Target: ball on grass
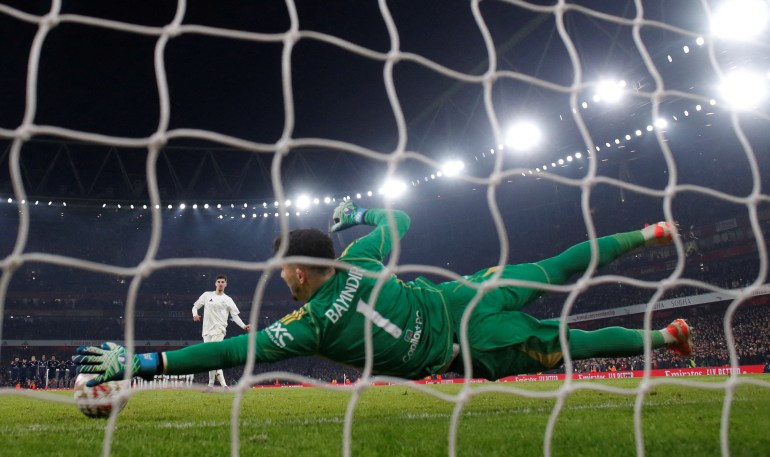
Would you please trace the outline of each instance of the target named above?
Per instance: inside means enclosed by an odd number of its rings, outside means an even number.
[[[124,381],[112,381],[100,384],[93,387],[86,386],[86,383],[98,375],[93,374],[81,373],[75,378],[74,391],[74,396],[76,404],[82,413],[87,416],[93,418],[107,418],[115,407],[119,413],[127,403],[127,398],[117,396],[120,391],[128,388],[128,384]]]

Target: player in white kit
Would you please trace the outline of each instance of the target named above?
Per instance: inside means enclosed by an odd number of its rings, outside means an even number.
[[[250,325],[244,323],[239,316],[239,311],[234,301],[223,292],[227,286],[227,279],[225,275],[218,275],[215,282],[215,290],[204,292],[194,304],[192,308],[193,320],[197,322],[201,320],[198,310],[205,306],[205,311],[203,317],[202,334],[204,342],[218,342],[224,339],[228,322],[228,315],[239,326],[246,331],[250,330]],[[222,369],[209,371],[208,387],[205,392],[209,392],[214,388],[215,379],[218,379],[222,387],[227,387]]]

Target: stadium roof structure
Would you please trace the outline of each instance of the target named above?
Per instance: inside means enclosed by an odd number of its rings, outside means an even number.
[[[274,159],[281,156],[281,177],[287,192],[342,196],[372,188],[387,173],[387,163],[340,148],[310,145],[275,154],[287,123],[280,60],[287,47],[281,35],[291,27],[289,6],[295,7],[300,31],[309,32],[291,45],[292,139],[323,138],[367,148],[388,159],[399,146],[398,124],[386,90],[383,60],[354,52],[313,34],[326,33],[368,52],[386,55],[394,45],[377,2],[338,2],[321,5],[312,2],[186,3],[182,24],[193,26],[169,37],[162,55],[170,105],[168,130],[194,129],[273,147],[260,153],[182,133],[168,140],[154,165],[163,202],[272,200],[275,188],[270,175]],[[639,14],[634,1],[607,2],[590,0],[571,2],[561,15],[548,10],[554,3],[479,2],[478,9],[495,48],[496,70],[516,77],[497,77],[489,93],[500,125],[525,115],[540,121],[548,141],[535,154],[505,155],[504,169],[521,168],[526,176],[548,171],[578,178],[586,174],[585,162],[574,160],[576,153],[599,158],[599,174],[652,187],[665,186],[660,174],[669,168],[654,134],[650,95],[659,76],[671,93],[659,100],[661,117],[667,119],[666,139],[675,154],[683,182],[718,186],[726,168],[736,170],[723,190],[746,194],[751,180],[729,111],[691,94],[716,94],[713,53],[724,69],[767,61],[767,46],[708,42],[708,13],[700,2],[644,2],[644,23],[635,39],[633,22]],[[62,3],[58,19],[44,37],[37,76],[34,124],[117,138],[151,138],[162,118],[154,55],[162,28],[173,21],[180,2],[163,1],[136,5]],[[450,77],[417,60],[404,58],[393,64],[393,86],[405,117],[406,151],[417,151],[424,160],[400,159],[397,172],[405,181],[425,187],[437,164],[453,158],[465,161],[465,175],[486,178],[492,172],[494,152],[502,152],[486,111],[483,85],[467,78],[483,76],[490,66],[485,37],[473,14],[474,2],[397,2],[386,3],[398,36],[398,50],[424,58],[464,77]],[[140,201],[147,200],[147,148],[89,143],[50,133],[33,135],[22,145],[19,166],[29,199],[59,197],[101,202]],[[29,108],[27,79],[32,46],[51,4],[3,0],[11,10],[0,11],[0,35],[19,45],[3,47],[4,83],[0,85],[0,152],[2,195],[12,196],[9,161],[13,139]],[[557,26],[561,20],[579,58],[582,84],[575,101],[597,150],[588,149],[571,111],[569,91],[577,70]],[[611,104],[596,99],[596,91],[606,78],[625,81],[623,103]],[[768,140],[763,106],[742,125],[754,143]],[[143,33],[123,29],[114,24],[129,24]],[[106,25],[81,18],[115,21]],[[442,191],[426,191],[426,199]],[[652,74],[646,56],[659,74]]]

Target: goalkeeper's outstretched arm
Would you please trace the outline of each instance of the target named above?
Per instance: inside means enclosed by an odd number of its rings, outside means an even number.
[[[131,371],[129,377],[136,376],[148,379],[160,374],[178,375],[195,373],[244,365],[247,359],[249,334],[245,334],[218,342],[201,343],[177,350],[171,351],[136,354],[130,364],[126,364],[126,351],[123,346],[110,342],[104,343],[99,347],[78,347],[73,360],[79,372],[96,374],[99,376],[88,382],[89,387],[105,382],[124,379],[126,367]],[[314,354],[317,350],[318,340],[314,322],[302,309],[290,314],[257,333],[255,358],[257,363],[278,361],[297,356]]]

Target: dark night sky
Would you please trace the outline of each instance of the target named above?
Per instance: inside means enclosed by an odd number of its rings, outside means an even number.
[[[47,33],[40,56],[35,124],[118,137],[147,138],[157,130],[160,117],[158,90],[153,58],[159,36],[127,32],[64,20]],[[171,38],[162,53],[170,100],[169,129],[200,129],[269,145],[278,141],[284,131],[286,110],[281,79],[283,43],[186,33]],[[387,156],[399,141],[396,121],[385,90],[384,63],[312,38],[302,38],[293,47],[290,60],[295,121],[291,138],[325,138],[349,142]],[[405,59],[394,66],[394,85],[407,125],[407,148],[439,162],[452,156],[464,159],[468,176],[489,177],[492,162],[487,151],[496,145],[479,84],[460,81]],[[694,113],[696,101],[674,96],[661,100],[661,114],[679,117],[666,132],[680,182],[707,186],[736,195],[747,195],[753,187],[749,162],[726,112],[718,106]],[[272,199],[273,189],[268,176],[272,153],[254,154],[212,142],[183,138],[172,140],[158,166],[159,186],[168,190],[169,198]],[[54,196],[66,189],[66,196],[126,198],[119,189],[124,178],[144,186],[146,150],[119,149],[123,163],[104,159],[105,146],[84,146],[57,137],[35,138],[21,152],[29,195]],[[468,1],[401,1],[387,2],[398,32],[399,48],[468,75],[482,75],[488,67],[485,43]],[[662,190],[672,173],[654,136],[649,133],[606,149],[604,145],[652,122],[650,98],[630,93],[619,106],[591,103],[591,87],[577,94],[592,106],[581,113],[593,139],[600,147],[598,174]],[[496,50],[498,68],[568,87],[574,78],[572,63],[555,27],[555,15],[538,13],[501,1],[482,1],[479,8]],[[495,115],[502,125],[517,117],[530,116],[542,123],[546,131],[544,145],[532,154],[505,157],[504,168],[539,167],[586,148],[570,112],[569,95],[510,78],[498,78],[492,91]],[[592,83],[609,74],[643,91],[652,91],[655,84],[633,40],[631,28],[577,11],[568,11],[563,20],[579,54],[585,83]],[[290,194],[295,189],[338,195],[374,188],[385,174],[386,164],[343,151],[315,147],[292,150],[285,159],[282,176]],[[9,133],[21,124],[25,110],[25,88],[29,55],[37,25],[0,12],[0,97],[1,193],[11,194],[6,156]],[[386,53],[392,45],[377,1],[295,2],[300,30],[327,33],[373,51]],[[640,34],[667,87],[705,98],[714,97],[716,76],[705,49],[694,45],[694,36],[648,26]],[[225,2],[188,2],[182,23],[259,33],[275,37],[291,25],[285,1]],[[60,15],[74,14],[160,28],[173,20],[178,4],[172,1],[118,3],[63,1]],[[644,1],[646,19],[660,21],[698,35],[707,31],[702,3],[694,0],[672,2]],[[721,66],[767,65],[768,51],[760,46],[737,47],[721,43],[714,49]],[[544,203],[537,198],[517,198],[542,185],[527,179],[513,179],[510,192],[499,191],[502,204],[537,208]],[[742,126],[757,153],[767,149],[767,114],[741,116]],[[485,188],[469,183],[445,185],[427,183],[416,190],[415,200],[428,202],[446,193],[484,192]],[[636,16],[634,2],[589,0],[572,2],[628,20]],[[413,159],[399,164],[399,173],[408,180],[431,174],[431,168]],[[50,3],[2,0],[2,4],[35,15],[46,14]],[[586,161],[555,167],[560,175],[579,179],[587,173]],[[246,172],[243,186],[216,184],[210,161],[216,161],[224,179],[233,182]],[[60,143],[68,144],[72,163],[55,158]],[[609,186],[597,199],[616,199],[620,191]],[[760,169],[766,170],[765,154],[756,154]],[[681,50],[686,43],[693,49],[687,56]]]

